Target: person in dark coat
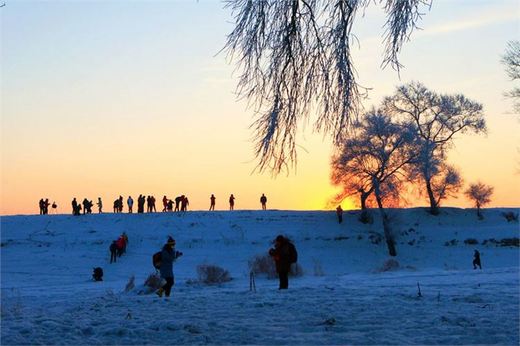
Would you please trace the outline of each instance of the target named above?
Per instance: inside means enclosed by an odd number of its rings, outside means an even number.
[[[180,195],[182,196],[177,196],[175,199],[175,210],[173,211],[180,211],[180,207],[182,202],[184,199],[184,195]]]
[[[39,213],[40,215],[44,215],[44,200],[42,199],[40,199],[39,204]]]
[[[117,256],[117,252],[118,248],[117,246],[117,242],[115,239],[110,246],[109,248],[111,256],[110,261],[110,263],[116,262]]]
[[[279,289],[288,289],[288,275],[290,270],[291,264],[296,262],[297,258],[296,250],[294,246],[290,240],[282,235],[278,235],[275,240],[274,248],[269,249],[269,254],[275,262],[277,272],[279,276]]]
[[[167,242],[163,247],[161,254],[160,276],[167,281],[156,293],[161,298],[163,294],[167,297],[171,296],[170,295],[172,286],[174,285],[173,263],[178,257],[182,256],[182,252],[176,251],[175,248],[175,241],[170,235]]]
[[[475,250],[474,253],[473,266],[476,270],[478,265],[479,269],[482,269],[480,257],[480,254],[478,250]]]
[[[49,200],[47,199],[46,198],[43,204],[43,214],[46,215],[48,214],[48,208],[50,204]]]
[[[229,198],[229,200],[230,210],[234,210],[234,204],[235,198],[232,193]]]
[[[262,206],[262,210],[266,210],[267,196],[266,198],[265,194],[262,194],[261,198],[260,199],[261,204]]]
[[[77,212],[77,208],[78,204],[76,200],[76,198],[73,198],[71,205],[72,204],[73,213],[72,211],[73,215],[78,215],[76,214]]]
[[[341,224],[343,219],[343,210],[339,204],[338,207],[337,206],[336,211],[338,219],[338,223]]]
[[[214,212],[215,206],[215,201],[216,199],[213,193],[210,198],[210,206],[209,210],[211,211],[212,209]]]
[[[189,201],[187,196],[183,196],[183,198],[181,202],[181,211],[187,211],[187,207],[189,206]]]

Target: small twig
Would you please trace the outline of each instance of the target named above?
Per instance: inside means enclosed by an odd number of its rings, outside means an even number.
[[[418,292],[418,297],[422,297],[420,286],[419,282],[417,282]]]

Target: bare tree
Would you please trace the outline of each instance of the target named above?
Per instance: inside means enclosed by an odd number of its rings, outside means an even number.
[[[338,148],[338,152],[332,157],[333,176],[339,177],[343,175],[345,179],[333,180],[333,183],[348,183],[342,187],[346,189],[353,188],[355,193],[356,187],[362,186],[365,194],[373,194],[382,218],[384,233],[390,256],[396,256],[395,242],[392,234],[388,216],[384,208],[384,200],[399,198],[399,191],[402,184],[403,167],[410,162],[412,156],[410,151],[413,138],[413,134],[408,128],[392,122],[390,117],[374,109],[365,115],[361,121],[356,123],[353,127],[351,136]],[[353,185],[349,184],[349,178],[355,179]]]
[[[467,190],[466,188],[465,194],[468,198],[474,201],[477,209],[477,214],[479,219],[483,219],[483,215],[481,213],[480,208],[491,201],[491,197],[493,193],[494,189],[493,187],[485,184],[481,182],[476,182],[478,183],[471,184]]]
[[[502,57],[501,61],[505,66],[508,77],[513,81],[520,79],[520,41],[516,40],[508,41],[507,47],[505,53]],[[514,103],[513,107],[515,112],[520,114],[520,87],[515,87],[509,91],[504,93],[505,96],[513,99]]]
[[[404,42],[408,40],[421,17],[420,6],[430,7],[430,0],[273,0],[228,0],[227,4],[235,18],[235,28],[227,37],[225,48],[231,60],[236,60],[240,74],[237,91],[240,98],[246,98],[257,114],[257,118],[251,126],[254,132],[255,154],[259,159],[258,170],[269,169],[275,174],[295,166],[297,159],[295,138],[299,122],[310,119],[310,112],[318,114],[314,126],[316,130],[332,136],[336,144],[341,143],[351,124],[356,120],[361,108],[360,100],[367,91],[356,82],[356,73],[351,56],[351,47],[355,39],[352,29],[357,13],[373,3],[384,4],[387,17],[385,36],[386,48],[382,66],[390,65],[399,70],[398,54]]]
[[[454,144],[454,139],[456,135],[468,132],[481,133],[486,133],[486,124],[484,119],[483,108],[481,104],[471,100],[460,94],[454,95],[443,95],[429,90],[419,82],[413,82],[408,84],[398,87],[394,95],[384,99],[382,108],[385,112],[405,121],[415,128],[417,138],[416,142],[416,157],[413,163],[415,167],[410,170],[412,178],[419,178],[423,181],[430,204],[430,212],[436,216],[439,212],[439,204],[441,200],[448,196],[450,192],[455,192],[460,186],[460,176],[451,169],[446,170],[446,153]],[[443,179],[438,175],[444,175],[449,179],[439,185],[438,181]]]

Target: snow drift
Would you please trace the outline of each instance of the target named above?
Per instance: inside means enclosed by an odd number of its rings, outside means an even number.
[[[484,209],[485,220],[478,220],[474,210],[444,208],[440,216],[432,216],[422,209],[390,210],[392,229],[397,241],[397,258],[389,259],[379,219],[365,226],[357,221],[357,212],[346,212],[343,224],[338,224],[334,212],[254,211],[84,215],[10,216],[1,218],[2,344],[348,344],[519,344],[519,277],[518,222],[505,220],[504,212],[519,212],[514,209]],[[290,279],[289,291],[277,291],[278,282],[263,276],[256,276],[257,293],[249,291],[249,265],[256,255],[264,255],[277,234],[284,234],[292,239],[297,247],[303,276]],[[174,264],[175,284],[169,301],[154,294],[139,295],[147,278],[153,271],[151,256],[164,244],[168,235],[173,236],[184,255]],[[232,280],[221,284],[205,285],[198,277],[197,267],[217,266],[228,272]],[[128,252],[111,265],[108,245],[124,231],[129,235]],[[481,252],[483,270],[472,270],[472,256],[475,248]],[[104,282],[91,281],[92,269],[98,266],[104,269]],[[132,275],[136,284],[127,286]]]

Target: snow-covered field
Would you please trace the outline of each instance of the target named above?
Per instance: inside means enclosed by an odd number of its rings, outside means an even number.
[[[474,210],[445,208],[437,218],[420,209],[392,210],[392,223],[397,242],[399,268],[391,271],[380,271],[388,257],[379,220],[368,226],[356,221],[356,212],[346,213],[344,223],[339,226],[333,212],[255,211],[85,215],[11,216],[1,218],[1,344],[347,344],[519,344],[519,248],[515,246],[500,246],[488,239],[519,238],[519,222],[507,222],[500,213],[519,209],[484,209],[485,220],[479,221]],[[256,255],[266,253],[274,237],[281,233],[291,237],[297,247],[304,276],[290,279],[290,290],[279,292],[277,281],[260,276],[256,278],[257,292],[250,292],[248,261]],[[154,271],[151,262],[151,255],[160,249],[169,234],[177,239],[177,249],[185,253],[174,266],[176,284],[169,299],[137,294],[147,276]],[[193,284],[199,264],[214,264],[229,270],[233,281],[215,286]],[[129,236],[128,252],[114,264],[109,264],[109,244],[124,230]],[[481,252],[483,270],[472,270],[472,258],[475,248]],[[105,273],[103,282],[92,282],[91,275],[94,266],[101,266]],[[125,287],[131,275],[135,275],[136,288],[125,293]],[[464,244],[470,238],[476,239],[479,244]],[[418,297],[418,282],[423,295]]]

